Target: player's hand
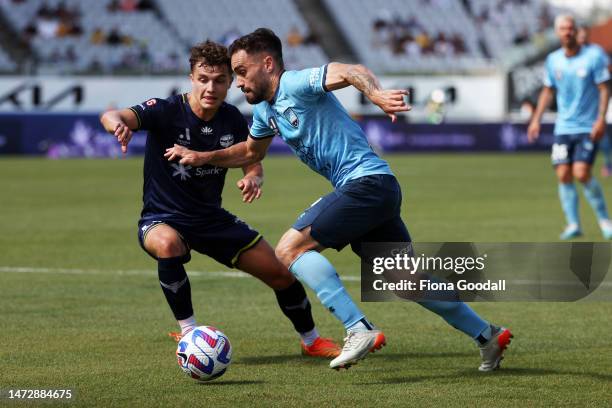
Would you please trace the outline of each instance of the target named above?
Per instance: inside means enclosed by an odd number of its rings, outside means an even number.
[[[407,104],[405,97],[409,94],[409,90],[386,90],[382,89],[380,90],[373,91],[369,98],[374,104],[378,106],[391,118],[392,122],[395,122],[397,118],[396,114],[400,112],[406,112],[411,110],[411,106]]]
[[[261,177],[253,176],[246,176],[237,182],[237,187],[241,190],[243,202],[248,203],[252,203],[254,199],[258,199],[261,198],[263,181]]]
[[[190,150],[180,145],[174,144],[174,146],[170,148],[166,149],[166,153],[164,155],[168,161],[173,161],[179,158],[179,163],[185,165],[190,165],[196,167],[206,164],[206,157],[205,152],[198,152]]]
[[[529,143],[533,143],[538,139],[540,132],[540,125],[537,121],[532,121],[529,125],[527,131],[528,141]]]
[[[605,119],[601,118],[596,120],[592,128],[590,135],[591,140],[595,142],[598,142],[604,136],[606,128],[606,124]]]
[[[119,122],[116,126],[114,134],[121,146],[122,153],[127,153],[127,147],[132,137],[133,133],[129,127],[123,123]]]

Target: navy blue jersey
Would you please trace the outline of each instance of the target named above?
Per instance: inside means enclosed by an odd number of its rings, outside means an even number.
[[[153,215],[169,215],[189,217],[205,217],[221,206],[221,195],[224,185],[227,169],[210,165],[205,165],[200,167],[184,166],[176,162],[169,162],[164,156],[166,149],[178,144],[195,151],[211,151],[225,148],[246,140],[249,130],[246,120],[235,106],[223,103],[211,121],[205,121],[196,116],[190,107],[186,93],[165,99],[154,98],[130,108],[137,116],[139,129],[148,131],[144,163],[143,207],[142,216]]]

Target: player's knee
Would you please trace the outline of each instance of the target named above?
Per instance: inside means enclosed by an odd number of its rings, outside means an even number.
[[[567,183],[571,183],[573,181],[572,172],[569,170],[565,171],[562,171],[557,173],[557,177],[559,181],[559,182],[567,184]]]
[[[581,170],[575,171],[573,175],[578,181],[584,184],[585,183],[589,182],[591,175],[589,171],[582,169]]]
[[[275,249],[275,255],[284,266],[288,268],[297,256],[294,249],[288,244],[280,241]]]
[[[165,258],[176,257],[184,255],[185,251],[184,245],[182,243],[179,238],[169,237],[159,237],[155,243],[156,253],[159,258]]]
[[[278,269],[278,271],[271,277],[269,279],[267,283],[272,289],[277,290],[282,290],[287,288],[292,285],[296,278],[289,272],[287,268],[283,267]]]

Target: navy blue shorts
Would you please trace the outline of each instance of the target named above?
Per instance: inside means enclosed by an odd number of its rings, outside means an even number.
[[[192,249],[200,253],[204,254],[229,267],[234,268],[241,254],[255,245],[263,237],[259,233],[237,217],[221,208],[214,211],[209,218],[189,218],[163,215],[147,215],[140,219],[138,226],[138,237],[141,247],[148,253],[145,248],[144,243],[147,234],[158,225],[165,224],[173,228],[178,232],[189,251]]]
[[[383,174],[366,176],[350,181],[331,193],[319,199],[299,217],[292,227],[298,231],[311,226],[311,236],[324,247],[340,250],[349,244],[357,254],[361,255],[361,243],[368,242],[410,242],[411,239],[407,229],[400,216],[402,196],[399,184],[394,176]]]
[[[553,166],[564,164],[571,164],[575,162],[583,162],[591,165],[594,163],[599,144],[594,142],[590,138],[590,134],[586,133],[581,134],[565,135],[555,135],[552,147],[551,159]]]

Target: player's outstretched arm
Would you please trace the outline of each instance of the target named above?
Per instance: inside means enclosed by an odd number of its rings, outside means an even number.
[[[531,143],[535,142],[539,136],[540,132],[540,125],[541,119],[544,113],[550,104],[552,100],[553,96],[553,91],[551,87],[544,86],[539,96],[537,106],[529,124],[527,132],[528,137],[528,141]]]
[[[263,177],[263,168],[262,163],[258,162],[253,164],[243,167],[244,177],[237,182],[237,187],[241,190],[242,194],[243,202],[250,203],[255,199],[259,199],[262,193]]]
[[[126,154],[128,144],[132,137],[132,129],[138,129],[138,120],[135,113],[129,109],[123,109],[121,110],[111,110],[106,112],[101,116],[100,120],[102,124],[107,132],[116,136],[118,141],[121,145],[122,152]]]
[[[378,106],[395,122],[397,113],[409,111],[412,107],[406,103],[405,98],[408,94],[408,90],[404,89],[397,89],[386,90],[381,87],[380,83],[374,74],[369,69],[362,65],[354,65],[338,63],[328,63],[325,81],[325,88],[330,91],[340,89],[352,85],[368,97],[372,103]]]
[[[604,136],[606,128],[606,113],[607,113],[610,96],[610,92],[608,82],[605,82],[598,84],[599,96],[598,116],[595,122],[591,131],[591,140],[598,141]]]
[[[237,168],[247,166],[261,161],[265,156],[272,139],[271,137],[262,139],[248,137],[247,141],[239,143],[227,148],[213,151],[200,152],[187,149],[184,147],[176,144],[171,148],[166,149],[165,157],[170,161],[178,159],[180,163],[185,165],[200,166],[207,164],[228,168]]]

